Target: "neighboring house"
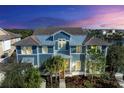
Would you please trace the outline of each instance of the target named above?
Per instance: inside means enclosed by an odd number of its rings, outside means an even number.
[[[35,31],[33,35],[26,38],[16,43],[15,42],[17,57],[17,61],[20,62],[28,62],[33,64],[34,66],[39,67],[41,66],[43,62],[44,62],[49,58],[53,56],[59,55],[66,59],[65,63],[67,64],[66,72],[72,75],[77,74],[84,74],[85,71],[86,73],[86,68],[85,63],[87,59],[87,50],[92,47],[94,46],[100,49],[105,55],[106,56],[107,51],[107,47],[110,45],[107,42],[95,37],[90,37],[81,29],[83,28],[45,28],[47,29],[43,29]]]
[[[111,29],[109,30],[102,30],[103,34],[106,38],[106,40],[114,45],[124,45],[124,30],[122,29]]]
[[[21,38],[20,39],[21,36],[17,34],[12,33],[8,31],[6,31],[0,28],[0,62],[4,62],[4,59],[12,55],[13,51],[15,50],[15,46],[13,46],[14,43],[19,41]]]

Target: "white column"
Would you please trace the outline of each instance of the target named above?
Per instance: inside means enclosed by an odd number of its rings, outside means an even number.
[[[39,49],[37,45],[37,61],[38,67],[40,67],[39,60]]]

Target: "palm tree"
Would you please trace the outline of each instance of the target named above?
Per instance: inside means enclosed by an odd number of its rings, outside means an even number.
[[[57,83],[57,77],[60,72],[64,70],[64,58],[63,58],[60,56],[54,56],[53,58],[53,62],[55,66],[56,70],[55,71],[56,81]]]
[[[54,58],[49,58],[45,63],[45,67],[47,71],[48,71],[50,75],[51,87],[53,86],[52,83],[52,77],[55,72],[56,68],[53,62],[54,62],[53,59]]]

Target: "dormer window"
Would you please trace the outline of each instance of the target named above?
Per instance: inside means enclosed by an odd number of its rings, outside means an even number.
[[[62,50],[66,50],[66,40],[64,39],[59,39],[58,42],[58,49]]]

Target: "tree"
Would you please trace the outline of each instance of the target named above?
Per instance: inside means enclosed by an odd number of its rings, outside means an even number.
[[[65,67],[64,62],[64,58],[63,58],[60,56],[54,56],[53,58],[53,62],[55,66],[55,70],[56,80],[57,83],[57,77],[61,71],[63,71]]]
[[[6,74],[5,80],[3,82],[1,87],[8,88],[23,88],[24,86],[24,78],[20,72],[21,71],[14,70],[16,71],[11,71],[7,73]]]
[[[25,64],[27,65],[15,63],[10,63],[12,64],[8,64],[6,68],[7,68],[4,81],[3,82],[1,87],[10,88],[29,88],[27,87],[31,88],[29,87],[33,88],[40,87],[41,82],[41,78],[40,73],[37,69],[32,67],[33,66],[29,65]],[[12,68],[10,67],[13,66]]]
[[[106,63],[104,54],[100,51],[101,50],[96,47],[98,46],[95,46],[90,49],[88,49],[88,52],[89,58],[87,62],[88,70],[88,72],[92,74],[92,77],[93,79],[93,75],[97,74],[99,71],[100,75],[102,72],[103,74],[106,66]]]
[[[48,59],[47,59],[45,63],[45,67],[47,71],[48,71],[50,75],[51,86],[52,88],[52,76],[55,72],[56,68],[54,63],[52,62],[54,62],[52,57]]]
[[[57,82],[57,77],[60,72],[64,70],[65,65],[64,64],[64,59],[60,56],[55,56],[50,58],[45,62],[45,66],[50,75],[51,85],[52,88],[52,77],[54,73],[56,77],[56,84]]]
[[[42,80],[41,81],[40,71],[39,73],[38,69],[34,68],[32,68],[28,69],[28,70],[24,72],[24,86],[27,88],[36,88],[40,87]]]
[[[112,73],[110,74],[114,75],[114,73],[117,73],[115,72],[120,71],[124,73],[124,46],[112,46],[110,47],[109,47],[108,51],[107,55],[108,53],[107,58],[108,69],[106,69],[110,72]]]
[[[33,34],[33,30],[29,29],[4,29],[6,30],[13,33],[22,35],[21,39],[22,38],[23,39],[27,37],[32,35]]]

